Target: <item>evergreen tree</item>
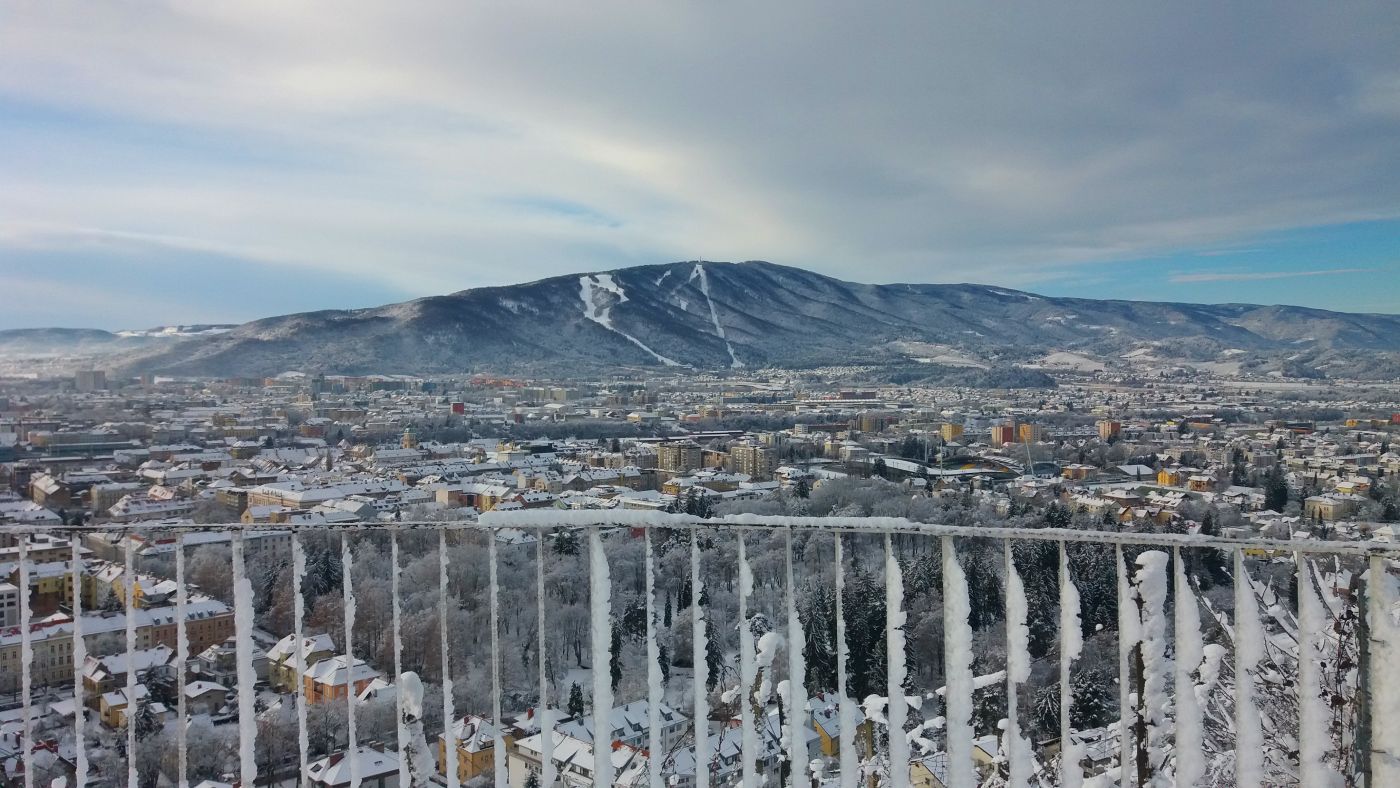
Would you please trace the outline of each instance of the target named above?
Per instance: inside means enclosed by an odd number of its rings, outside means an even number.
[[[663,684],[670,682],[671,662],[669,649],[665,643],[658,645],[658,663],[661,671]]]
[[[579,684],[575,681],[571,686],[566,708],[568,715],[573,718],[578,718],[583,716],[585,712],[585,705],[582,690]]]
[[[713,617],[707,617],[705,621],[706,635],[706,650],[707,688],[713,690],[719,683],[721,676],[723,664],[723,659],[720,649],[716,627]]]
[[[1275,465],[1266,476],[1264,482],[1265,503],[1263,508],[1281,513],[1288,503],[1290,493],[1286,478],[1280,466]]]
[[[610,645],[610,667],[611,687],[614,693],[618,690],[622,674],[622,656],[621,633],[618,627],[613,627]]]
[[[884,479],[888,479],[888,468],[885,459],[882,457],[877,457],[873,464],[873,474],[878,477]]]
[[[811,488],[810,481],[804,476],[800,476],[793,484],[793,493],[797,498],[806,499],[810,496]]]
[[[665,601],[663,613],[663,626],[668,630],[672,627],[672,604],[670,592],[667,590],[665,597]]]
[[[552,534],[553,540],[553,549],[556,554],[572,556],[579,555],[581,549],[577,533],[571,529],[560,527],[554,530]]]

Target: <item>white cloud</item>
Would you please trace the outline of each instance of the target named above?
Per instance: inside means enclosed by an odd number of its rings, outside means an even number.
[[[1367,268],[1341,268],[1305,271],[1222,272],[1182,273],[1170,275],[1169,281],[1173,283],[1193,283],[1239,281],[1255,281],[1285,279],[1305,277],[1331,276],[1373,272],[1377,269]]]
[[[61,228],[54,236],[75,240],[92,233],[183,244],[281,265],[374,278],[397,291],[433,292],[644,261],[765,258],[865,280],[988,280],[1012,284],[1044,279],[1071,265],[1223,244],[1278,228],[1400,217],[1400,117],[1394,110],[1400,50],[1393,4],[1279,4],[1267,14],[1212,3],[1184,11],[1105,2],[1076,7],[774,3],[745,6],[699,3],[376,3],[92,4],[58,1],[11,8],[0,31],[0,98],[59,116],[39,123],[0,119],[9,173],[0,187],[0,215],[15,224]],[[530,199],[575,204],[615,223],[529,208]]]

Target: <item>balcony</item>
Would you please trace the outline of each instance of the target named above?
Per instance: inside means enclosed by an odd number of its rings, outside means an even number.
[[[696,518],[655,513],[539,510],[484,515],[479,522],[407,522],[269,532],[266,526],[131,527],[108,538],[53,526],[0,533],[20,549],[0,652],[0,754],[11,785],[97,784],[675,786],[1280,785],[1400,785],[1400,701],[1395,564],[1400,548],[1390,543],[1241,540],[1175,534],[941,526],[884,518]]]

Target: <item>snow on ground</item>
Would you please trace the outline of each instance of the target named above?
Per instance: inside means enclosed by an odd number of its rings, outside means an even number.
[[[666,366],[680,366],[679,363],[658,353],[635,337],[612,325],[611,310],[613,305],[608,302],[606,294],[611,294],[617,297],[617,304],[626,302],[628,298],[620,285],[615,282],[611,274],[595,274],[580,277],[581,291],[580,295],[583,306],[583,311],[586,318],[623,337],[651,355]]]
[[[725,342],[731,361],[731,368],[741,368],[745,365],[738,359],[732,345],[728,340],[718,318],[716,309],[710,293],[706,271],[702,264],[696,263],[691,276],[692,280],[699,278],[699,287],[706,300],[715,330],[716,335]]]

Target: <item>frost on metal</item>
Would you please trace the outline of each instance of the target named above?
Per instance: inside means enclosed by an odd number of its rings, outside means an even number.
[[[1397,669],[1400,659],[1400,628],[1394,616],[1400,607],[1400,592],[1395,579],[1387,570],[1387,559],[1373,554],[1369,560],[1367,580],[1368,600],[1366,614],[1371,637],[1370,676],[1372,740],[1371,773],[1373,785],[1400,785],[1400,673]]]
[[[904,687],[907,676],[904,627],[907,615],[904,610],[904,591],[903,574],[893,547],[892,535],[886,533],[884,543],[885,557],[887,680],[888,707],[887,712],[891,785],[895,788],[907,787],[909,780],[908,768],[910,748],[905,732],[908,705]]]
[[[352,676],[354,667],[353,644],[353,635],[356,613],[356,603],[353,590],[353,556],[350,544],[350,531],[341,532],[342,593],[344,612],[344,640],[347,677]],[[353,754],[358,752],[355,692],[347,692],[347,723],[348,747],[347,752]],[[358,767],[359,758],[351,757],[349,770],[350,788],[359,788],[361,778]]]
[[[690,551],[692,634],[693,695],[694,737],[696,744],[696,768],[695,779],[697,788],[708,788],[709,766],[711,758],[708,730],[707,663],[707,644],[705,615],[701,602],[704,592],[700,553],[697,530],[692,530],[690,537]]]
[[[503,737],[502,712],[502,670],[500,642],[500,610],[498,564],[498,544],[495,531],[487,531],[488,555],[490,634],[490,654],[492,697],[493,741],[492,752],[494,772],[494,783],[497,788],[506,788],[507,775],[505,745]],[[595,680],[597,674],[595,665]]]
[[[1060,770],[1061,784],[1067,788],[1078,788],[1084,780],[1082,764],[1087,748],[1072,736],[1071,716],[1073,705],[1072,669],[1083,648],[1080,595],[1070,573],[1066,544],[1059,542],[1060,659],[1059,664],[1060,698],[1060,739],[1061,743]]]
[[[243,785],[254,785],[257,777],[256,754],[257,721],[255,704],[257,679],[254,667],[253,611],[254,605],[252,584],[247,575],[245,560],[245,542],[242,530],[234,532],[232,546],[234,608],[236,641],[235,648],[237,683],[240,776]]]
[[[609,666],[612,627],[611,618],[611,577],[600,530],[596,528],[589,530],[590,576],[591,664],[593,691],[593,744],[595,756],[595,784],[610,785],[613,779],[611,726],[610,715],[613,703]]]
[[[1235,551],[1235,623],[1234,627],[1235,667],[1236,784],[1242,788],[1264,785],[1264,744],[1261,713],[1256,700],[1255,677],[1264,658],[1264,635],[1253,585],[1245,565],[1242,551]]]
[[[74,705],[76,709],[82,707],[84,695],[83,680],[83,670],[87,655],[82,623],[83,616],[82,593],[76,592],[72,595],[73,631]],[[88,783],[88,761],[86,749],[86,714],[74,714],[75,754],[75,784],[81,786]],[[71,540],[72,555],[71,559],[72,577],[82,578],[83,567],[81,537],[74,535]],[[177,553],[177,569],[183,571],[183,563]],[[80,591],[80,585],[75,587],[75,591]],[[183,584],[179,591],[183,595]]]
[[[125,647],[129,661],[137,650],[135,603],[134,543],[131,538],[124,539],[124,566],[123,583],[125,594]],[[137,785],[136,727],[133,723],[136,709],[137,670],[128,670],[125,695],[128,705],[126,725],[126,755],[128,763],[128,785]]]
[[[439,577],[438,620],[443,709],[444,738],[449,741],[443,752],[445,776],[448,788],[459,788],[458,751],[455,743],[450,741],[455,721],[455,714],[453,694],[454,690],[451,675],[448,631],[449,593],[448,575],[449,559],[447,548],[447,530],[439,530],[438,551],[438,561]],[[541,617],[540,636],[543,640],[543,621]],[[553,768],[546,756],[546,770]],[[543,538],[538,543],[543,550]],[[543,585],[542,574],[539,581]],[[541,659],[541,672],[544,663]]]
[[[293,573],[292,571],[294,618],[294,635],[298,645],[294,652],[298,679],[295,687],[296,715],[298,723],[298,771],[304,784],[311,781],[308,769],[309,751],[308,712],[304,686],[300,679],[308,667],[306,663],[304,626],[305,608],[303,585],[306,573],[306,557],[300,533],[293,531],[292,539]]]
[[[1115,577],[1117,592],[1119,662],[1118,666],[1120,713],[1119,731],[1120,743],[1120,785],[1126,786],[1131,785],[1136,776],[1135,747],[1131,721],[1133,716],[1131,655],[1138,645],[1140,624],[1134,600],[1122,545],[1115,546]]]
[[[740,669],[741,680],[738,693],[741,721],[742,783],[744,788],[757,788],[756,762],[758,747],[754,711],[750,696],[756,682],[756,652],[748,606],[754,587],[753,573],[747,557],[744,533],[738,532],[739,615]]]
[[[1008,769],[1007,788],[1029,788],[1035,766],[1030,741],[1022,734],[1019,718],[1019,690],[1030,678],[1031,661],[1029,628],[1027,623],[1029,611],[1024,585],[1013,561],[1010,541],[1006,541],[1003,546],[1006,568],[1007,673],[1007,714],[1003,746]]]
[[[1176,708],[1175,751],[1175,776],[1178,786],[1197,786],[1205,776],[1206,761],[1203,750],[1203,714],[1196,693],[1198,679],[1205,654],[1197,598],[1186,574],[1179,548],[1174,553],[1174,628],[1175,632],[1174,691]]]
[[[660,662],[660,650],[658,641],[655,602],[655,573],[653,549],[653,531],[649,527],[645,532],[646,634],[646,647],[648,690],[648,752],[652,754],[648,767],[649,784],[651,788],[662,788],[664,782],[662,776],[663,754],[660,709],[664,694],[663,679]]]
[[[946,669],[946,729],[948,765],[948,788],[972,788],[976,783],[973,767],[972,693],[973,687],[969,591],[966,576],[957,556],[952,537],[942,537],[942,556],[944,611],[944,642]]]
[[[21,723],[22,733],[21,755],[24,788],[33,788],[34,763],[33,758],[32,679],[33,654],[31,624],[32,624],[30,570],[27,550],[29,536],[22,534],[18,536],[19,583],[18,596],[21,649],[20,657],[21,661],[22,717]],[[130,548],[128,547],[128,568],[130,564]],[[130,675],[134,676],[135,670],[129,670]],[[128,610],[128,621],[132,617]],[[132,716],[129,709],[128,721]],[[129,643],[128,654],[132,651]]]
[[[1330,744],[1331,693],[1324,691],[1321,664],[1329,658],[1326,647],[1327,616],[1315,586],[1316,581],[1306,557],[1297,555],[1298,614],[1298,641],[1299,773],[1304,785],[1332,788],[1345,784],[1343,778],[1327,760]]]
[[[834,535],[836,573],[835,606],[837,653],[837,680],[839,771],[839,788],[856,788],[858,777],[857,772],[858,764],[855,749],[855,706],[848,694],[848,679],[847,675],[849,652],[844,606],[845,575],[844,568],[844,545],[842,536],[838,531]]]
[[[785,533],[787,641],[789,687],[786,713],[788,718],[787,745],[788,758],[791,765],[793,785],[804,785],[808,783],[810,767],[805,741],[805,732],[809,726],[808,713],[808,695],[805,683],[806,667],[803,649],[806,640],[796,600],[797,594],[793,558],[792,533],[790,529]]]
[[[1165,786],[1174,784],[1170,774],[1171,738],[1171,699],[1167,689],[1168,677],[1172,675],[1171,662],[1167,656],[1167,622],[1165,613],[1168,554],[1161,551],[1147,551],[1138,556],[1133,588],[1134,598],[1140,617],[1139,643],[1142,671],[1141,683],[1142,697],[1138,699],[1142,718],[1146,727],[1145,751],[1149,772],[1153,777],[1153,785]]]

